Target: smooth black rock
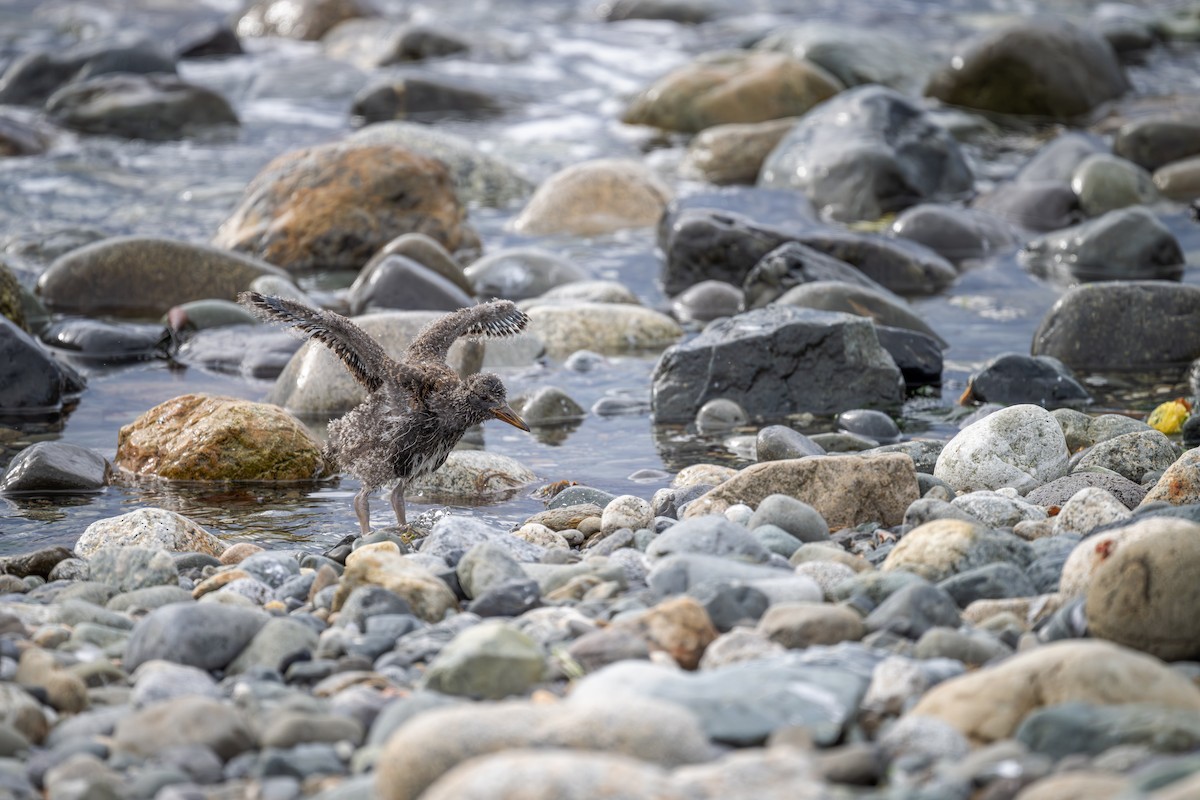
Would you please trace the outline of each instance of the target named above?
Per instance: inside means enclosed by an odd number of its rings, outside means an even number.
[[[169,331],[162,325],[143,323],[120,322],[76,318],[62,320],[49,326],[42,331],[41,338],[49,346],[69,352],[74,357],[110,363],[121,363],[166,357],[173,348],[173,339]]]
[[[907,388],[911,390],[921,387],[941,384],[944,366],[943,347],[935,338],[916,331],[888,326],[876,325],[876,334],[880,344],[891,356],[901,371]]]
[[[108,483],[111,475],[111,465],[104,457],[84,447],[61,441],[45,441],[35,443],[19,452],[8,465],[7,470],[0,480],[0,494],[50,492],[90,492],[102,490]]]
[[[398,254],[394,254],[373,262],[360,273],[347,293],[350,315],[358,315],[370,310],[387,309],[452,311],[475,304],[474,299],[451,281],[414,260]]]
[[[880,411],[869,409],[850,409],[837,415],[836,421],[840,430],[870,438],[881,444],[894,442],[900,439],[900,431],[896,423],[891,416]]]
[[[902,403],[904,384],[899,368],[878,342],[871,321],[845,314],[784,307],[770,307],[741,314],[713,324],[697,337],[667,349],[656,366],[653,378],[652,409],[655,421],[688,423],[707,401],[722,396],[739,403],[754,420],[780,419],[796,412],[831,414],[852,407],[890,407]]]
[[[958,278],[958,272],[948,260],[933,250],[918,242],[879,235],[858,233],[832,228],[822,228],[805,232],[797,241],[853,266],[890,291],[903,296],[913,296],[934,294],[948,287]]]
[[[1079,407],[1093,402],[1090,394],[1061,362],[1047,356],[1031,356],[1015,353],[1005,353],[992,359],[970,378],[963,400],[982,403],[991,402],[1007,405],[1030,403],[1049,409]]]
[[[5,317],[0,317],[0,413],[7,410],[59,412],[72,394],[83,390],[83,378],[73,369],[65,368],[28,334]]]

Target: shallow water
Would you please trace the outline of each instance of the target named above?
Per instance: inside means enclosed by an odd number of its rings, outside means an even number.
[[[180,64],[182,77],[217,89],[233,102],[244,124],[237,133],[204,140],[155,144],[68,135],[45,157],[0,159],[0,233],[19,276],[31,285],[54,252],[32,246],[56,233],[86,229],[111,235],[139,233],[207,242],[238,199],[246,183],[268,160],[287,150],[341,138],[353,129],[346,112],[350,98],[368,77],[357,68],[322,57],[319,44],[252,39],[243,58]],[[406,67],[407,73],[451,76],[493,89],[509,109],[498,117],[442,125],[517,163],[536,181],[571,163],[600,156],[644,157],[684,193],[704,188],[671,178],[684,142],[618,123],[625,97],[698,52],[741,44],[793,19],[785,2],[738,3],[743,13],[695,28],[642,20],[606,26],[587,15],[592,4],[457,2],[434,3],[383,3],[465,35],[479,46],[468,56]],[[93,496],[0,499],[0,554],[51,544],[71,545],[90,522],[149,504],[177,510],[226,538],[245,538],[271,546],[319,549],[358,529],[348,501],[358,486],[347,479],[288,488],[115,486]],[[1011,254],[971,266],[944,295],[913,300],[914,308],[954,347],[948,352],[942,394],[910,403],[901,422],[906,434],[947,438],[954,431],[950,410],[972,369],[1006,350],[1027,352],[1033,331],[1062,289],[1030,277]],[[720,439],[704,439],[681,429],[657,428],[642,414],[605,418],[591,414],[576,429],[538,437],[493,423],[472,439],[525,462],[545,482],[572,480],[615,492],[648,496],[682,466],[707,459],[743,464]],[[114,457],[117,430],[157,403],[186,392],[209,392],[262,400],[270,384],[156,361],[123,366],[84,365],[90,385],[66,420],[1,442],[6,455],[37,439],[60,437]],[[68,3],[12,0],[0,6],[0,66],[30,47],[66,44],[78,37],[137,28],[168,37],[185,22],[230,13],[239,3],[157,0]],[[472,209],[471,219],[489,249],[532,243],[567,256],[600,277],[621,280],[651,307],[665,309],[652,231],[639,231],[592,239],[523,239],[504,230],[517,210]],[[826,18],[879,27],[928,42],[930,55],[944,53],[964,33],[1029,11],[1025,3],[901,2],[882,9],[862,0],[805,4],[805,19]],[[654,358],[614,358],[594,372],[574,373],[553,362],[526,369],[502,371],[511,394],[546,384],[559,386],[586,408],[608,394],[647,398]],[[1197,94],[1200,46],[1160,47],[1128,71],[1138,94]],[[1009,133],[971,148],[981,187],[1010,175],[1039,140]],[[1173,394],[1174,386],[1136,389],[1096,385],[1103,407],[1143,413]],[[522,493],[470,511],[508,525],[541,508],[541,501]],[[1163,217],[1196,264],[1200,230],[1178,207],[1163,209]],[[374,524],[391,524],[391,510],[383,497],[373,503]],[[1051,3],[1061,13],[1088,13],[1092,3]],[[442,507],[412,496],[410,516]],[[629,476],[646,469],[657,471],[640,483]],[[1194,265],[1182,280],[1200,284]]]

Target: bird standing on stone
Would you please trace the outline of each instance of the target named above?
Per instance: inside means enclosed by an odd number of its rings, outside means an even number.
[[[400,361],[393,359],[367,333],[340,314],[315,309],[287,299],[243,291],[238,302],[266,321],[280,322],[327,346],[368,391],[367,400],[329,425],[325,454],[363,482],[353,504],[363,534],[370,532],[368,502],[369,494],[390,483],[395,483],[389,498],[400,526],[406,525],[404,490],[409,481],[438,469],[468,428],[494,417],[528,432],[529,428],[507,403],[505,387],[497,375],[477,372],[464,380],[445,362],[451,345],[461,336],[499,337],[516,334],[525,328],[529,318],[510,301],[497,300],[457,310],[425,326],[412,340]]]

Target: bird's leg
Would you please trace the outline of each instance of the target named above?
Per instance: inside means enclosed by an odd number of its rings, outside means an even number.
[[[370,526],[368,505],[370,490],[364,485],[354,497],[353,506],[360,525],[361,534],[366,537],[370,532]]]
[[[390,502],[395,513],[399,527],[404,528],[407,524],[406,520],[405,501],[404,497],[405,483],[401,481],[395,485],[390,494]]]

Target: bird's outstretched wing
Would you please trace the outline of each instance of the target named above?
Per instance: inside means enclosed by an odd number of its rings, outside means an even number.
[[[301,303],[279,297],[267,296],[254,292],[242,292],[238,297],[238,302],[264,321],[282,323],[325,345],[342,361],[356,380],[371,392],[377,390],[386,378],[391,377],[399,367],[375,340],[345,317],[334,312],[314,309]]]
[[[525,328],[530,319],[510,300],[493,300],[492,301],[461,309],[432,322],[423,328],[414,338],[406,350],[405,360],[413,362],[445,361],[451,345],[462,336],[503,337],[517,334]]]

